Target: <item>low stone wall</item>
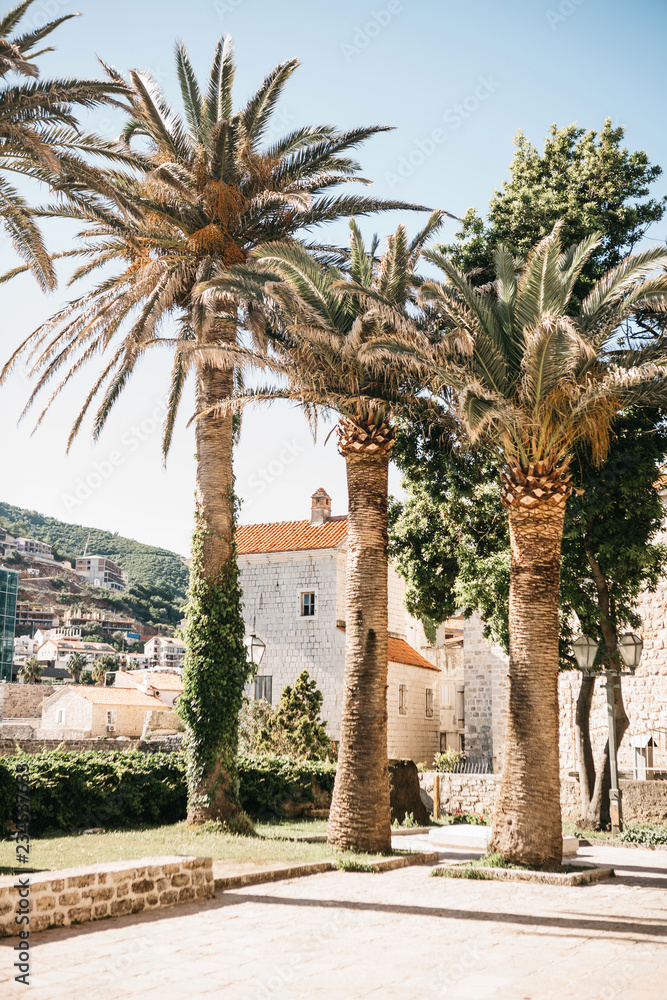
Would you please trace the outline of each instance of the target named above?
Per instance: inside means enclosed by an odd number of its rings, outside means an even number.
[[[175,710],[168,708],[160,710],[150,710],[146,712],[142,735],[143,739],[147,733],[163,730],[169,730],[176,733],[183,730],[184,726],[182,720]]]
[[[211,858],[174,856],[168,857],[144,858],[133,862],[123,861],[65,870],[0,878],[0,937],[18,936],[21,930],[40,931],[50,927],[59,927],[169,906],[178,903],[211,898],[214,894],[214,881]],[[22,914],[29,915],[29,923],[17,923],[15,917]]]
[[[35,738],[29,739],[0,738],[0,756],[11,756],[17,752],[17,747],[27,753],[38,753],[59,750],[74,752],[90,750],[101,751],[115,751],[133,749],[150,753],[159,752],[174,752],[180,750],[182,746],[182,736],[176,735],[158,739],[144,740],[136,740],[124,739],[117,740],[103,739],[52,739],[40,740]]]
[[[667,823],[667,781],[637,781],[621,779],[619,783],[622,796],[623,819],[627,822]],[[566,779],[561,781],[561,806],[563,818],[575,822],[580,818],[580,787],[577,779]]]
[[[440,773],[440,808],[443,813],[454,813],[458,811],[480,813],[493,813],[500,775],[494,774],[462,774]],[[431,814],[433,809],[434,772],[425,772],[419,776],[423,802]]]
[[[6,683],[0,685],[0,720],[12,720],[41,718],[41,705],[44,700],[52,695],[53,691],[50,685]]]

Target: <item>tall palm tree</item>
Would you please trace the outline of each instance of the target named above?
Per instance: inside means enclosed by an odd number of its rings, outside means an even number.
[[[18,670],[18,676],[25,684],[35,684],[40,683],[43,670],[42,664],[34,657],[28,657]]]
[[[245,261],[252,249],[269,240],[283,240],[340,217],[411,206],[354,195],[329,195],[329,188],[360,178],[351,150],[385,127],[375,126],[339,131],[328,125],[302,127],[266,143],[277,102],[298,61],[292,60],[276,66],[242,109],[234,111],[232,88],[235,70],[231,38],[218,42],[206,91],[202,92],[183,44],[176,45],[176,63],[184,108],[184,119],[168,106],[163,94],[147,74],[132,70],[127,100],[133,114],[123,134],[127,145],[140,140],[144,166],[143,176],[114,177],[122,208],[102,190],[69,201],[59,214],[85,223],[80,242],[70,253],[84,259],[72,280],[87,278],[100,267],[117,267],[91,291],[66,306],[24,342],[5,371],[24,351],[31,352],[38,381],[32,399],[53,377],[60,377],[51,401],[85,362],[101,354],[105,359],[70,433],[71,443],[94,400],[101,395],[92,430],[97,437],[140,360],[150,348],[165,347],[174,355],[162,449],[166,457],[187,375],[194,375],[198,410],[208,414],[196,422],[197,467],[195,529],[186,640],[188,647],[183,697],[178,701],[187,725],[191,756],[189,820],[195,822],[227,817],[238,808],[235,786],[235,758],[242,691],[248,675],[234,546],[233,415],[210,412],[213,405],[234,391],[234,367],[215,367],[204,349],[236,343],[239,325],[238,298],[229,292],[210,296],[206,309],[192,299],[194,287]],[[312,251],[339,260],[340,252],[319,246]],[[123,77],[109,69],[111,81],[121,86]]]
[[[75,652],[69,655],[67,662],[67,669],[76,685],[80,683],[82,673],[89,668],[88,658],[82,653]]]
[[[573,317],[567,314],[576,277],[603,237],[599,233],[563,251],[558,227],[534,249],[523,267],[501,246],[495,252],[495,283],[485,290],[476,289],[449,259],[434,251],[424,255],[444,273],[444,282],[428,281],[421,288],[421,299],[440,331],[432,339],[412,337],[376,345],[375,350],[419,372],[458,420],[461,434],[496,451],[509,525],[511,547],[509,703],[503,769],[490,847],[511,861],[546,867],[560,864],[562,852],[558,744],[558,622],[560,555],[565,505],[573,488],[570,464],[576,442],[589,442],[595,461],[604,457],[615,417],[628,406],[667,405],[667,353],[660,343],[637,351],[615,352],[609,340],[624,320],[640,308],[667,310],[667,278],[651,274],[667,264],[667,252],[661,247],[626,259],[597,283]]]
[[[53,289],[56,283],[55,271],[33,212],[22,195],[7,178],[12,174],[26,175],[46,183],[53,189],[60,187],[62,170],[78,168],[88,176],[91,172],[81,153],[93,153],[111,156],[115,145],[81,132],[72,111],[73,106],[90,108],[107,103],[118,103],[112,94],[121,94],[127,89],[116,81],[66,79],[41,81],[37,65],[32,60],[53,49],[49,47],[38,49],[39,44],[60,24],[77,15],[66,15],[25,33],[12,35],[35,0],[24,0],[8,12],[0,21],[0,78],[4,81],[0,91],[0,222],[17,252],[23,259],[43,289]],[[4,82],[8,73],[29,79],[12,84]]]
[[[406,393],[404,373],[398,364],[375,365],[362,357],[365,345],[374,337],[391,333],[396,326],[407,327],[409,306],[414,303],[415,268],[426,240],[439,229],[444,213],[436,212],[411,242],[402,226],[388,239],[385,253],[377,259],[377,237],[367,251],[356,223],[351,219],[351,249],[348,274],[333,266],[321,267],[303,246],[281,243],[258,248],[252,255],[258,273],[236,269],[226,277],[209,283],[199,291],[205,297],[217,289],[244,296],[274,318],[274,334],[267,352],[237,349],[234,356],[278,375],[282,384],[250,389],[218,407],[223,413],[249,402],[285,398],[299,401],[313,420],[321,410],[337,413],[338,448],[346,463],[349,504],[347,542],[345,672],[340,748],[328,830],[329,843],[337,848],[387,852],[392,848],[387,750],[388,468],[394,437],[392,414],[413,403],[410,387]],[[383,316],[388,306],[392,325]]]

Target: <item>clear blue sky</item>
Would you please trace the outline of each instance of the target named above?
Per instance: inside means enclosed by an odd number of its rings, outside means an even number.
[[[96,55],[123,71],[136,66],[152,72],[172,102],[179,102],[172,57],[174,38],[183,38],[201,77],[207,74],[217,36],[230,32],[237,46],[237,103],[245,99],[275,63],[296,56],[302,64],[289,83],[277,119],[281,132],[303,123],[327,122],[343,127],[372,123],[392,124],[396,129],[369,142],[360,155],[365,176],[375,180],[374,194],[442,207],[460,216],[471,204],[484,211],[491,193],[504,179],[512,153],[512,137],[519,127],[539,146],[552,122],[599,128],[606,116],[626,126],[628,147],[646,150],[651,161],[667,167],[664,56],[667,9],[659,0],[638,0],[632,6],[613,0],[470,0],[456,3],[431,0],[379,0],[375,3],[250,0],[160,0],[117,0],[112,4],[84,0],[77,5],[83,16],[62,26],[53,37],[58,51],[41,59],[43,75],[97,75]],[[139,371],[97,446],[85,437],[65,456],[66,436],[85,377],[32,437],[30,419],[14,429],[29,388],[19,375],[0,394],[3,466],[2,500],[187,553],[191,523],[194,474],[192,430],[186,427],[187,405],[167,469],[162,469],[158,427],[167,366],[156,359]],[[344,466],[332,440],[314,446],[302,415],[285,405],[247,415],[237,457],[237,489],[244,499],[243,522],[305,518],[311,492],[323,485],[333,497],[335,514],[346,510]],[[65,287],[45,298],[29,278],[0,287],[3,357],[72,294]],[[39,0],[31,16],[75,11],[76,0]],[[390,233],[399,217],[387,215],[364,223],[365,232]],[[94,127],[114,134],[119,120],[103,111],[92,118]],[[70,231],[54,225],[48,231],[50,246],[63,246]],[[3,271],[16,261],[0,241],[0,266]],[[663,176],[652,193],[664,195],[667,181]],[[667,224],[660,224],[650,235],[665,238]],[[345,240],[343,227],[333,235]],[[121,455],[112,467],[110,454]]]

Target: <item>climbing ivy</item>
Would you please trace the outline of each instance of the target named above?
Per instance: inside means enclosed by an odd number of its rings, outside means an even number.
[[[238,748],[238,715],[241,707],[244,687],[252,672],[244,644],[245,629],[241,611],[241,594],[236,552],[216,574],[206,573],[204,559],[204,543],[207,532],[202,516],[198,513],[193,539],[190,579],[184,636],[187,651],[184,662],[184,690],[177,707],[186,727],[185,747],[187,755],[188,801],[190,819],[227,819],[238,804],[237,752]]]

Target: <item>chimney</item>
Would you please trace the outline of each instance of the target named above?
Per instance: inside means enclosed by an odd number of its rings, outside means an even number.
[[[311,497],[311,517],[310,521],[311,525],[319,525],[324,523],[331,518],[331,499],[323,488],[319,488]]]

